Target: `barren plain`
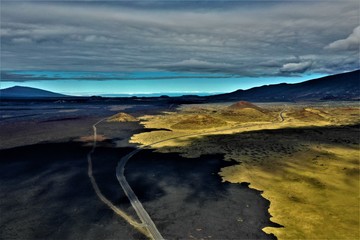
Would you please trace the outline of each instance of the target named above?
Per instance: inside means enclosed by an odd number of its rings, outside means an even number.
[[[103,119],[97,126],[96,147],[92,155],[92,175],[102,195],[115,207],[137,221],[137,216],[128,199],[119,185],[115,170],[120,159],[138,148],[143,149],[130,159],[125,167],[125,176],[129,184],[165,239],[289,239],[295,238],[318,239],[356,239],[359,235],[359,102],[315,103],[264,103],[232,102],[217,104],[168,105],[127,105],[103,103],[82,104],[68,103],[42,103],[11,105],[3,104],[1,108],[0,193],[0,239],[146,239],[146,234],[136,229],[99,199],[87,173],[89,165],[86,157],[94,145],[93,124]]]

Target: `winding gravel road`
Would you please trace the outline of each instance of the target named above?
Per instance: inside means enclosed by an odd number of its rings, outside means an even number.
[[[216,130],[200,133],[184,135],[170,138],[158,141],[148,145],[144,146],[133,151],[128,154],[120,159],[116,168],[116,176],[123,190],[137,214],[142,223],[142,226],[140,226],[132,219],[127,216],[120,209],[120,215],[130,222],[134,226],[138,229],[142,227],[146,229],[152,239],[159,240],[164,239],[149,215],[135,194],[126,180],[124,173],[126,164],[129,160],[129,159],[142,150],[156,144],[171,140],[177,139],[185,137],[197,136],[226,131],[239,129],[238,125],[237,127],[232,127],[232,128]],[[95,186],[95,189],[101,200],[107,204],[111,208],[116,212],[117,208],[111,203],[107,199],[103,199],[104,197],[100,192],[96,183],[92,176],[92,172],[90,177],[92,181]],[[107,119],[102,119],[93,125],[94,135],[94,144],[92,149],[88,156],[89,160],[89,164],[91,164],[91,155],[94,151],[96,146],[97,130],[96,125]],[[285,110],[285,107],[279,114],[280,122],[284,121],[283,115],[282,115]]]
[[[143,149],[140,148],[135,150],[123,157],[122,157],[117,166],[116,171],[116,175],[119,182],[126,195],[130,201],[130,202],[132,206],[135,210],[137,214],[144,226],[146,228],[153,239],[158,240],[164,239],[154,223],[147,212],[142,205],[126,180],[124,173],[125,166],[127,162],[131,157]]]

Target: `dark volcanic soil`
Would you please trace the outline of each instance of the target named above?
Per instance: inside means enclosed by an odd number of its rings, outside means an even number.
[[[87,167],[86,154],[90,148],[83,147],[78,143],[59,143],[55,144],[39,144],[0,151],[1,160],[0,165],[0,210],[1,214],[0,221],[0,239],[132,239],[136,239],[138,235],[129,225],[117,216],[98,199],[93,190],[87,175]],[[125,201],[124,206],[128,205]]]
[[[85,136],[93,135],[92,124],[107,116],[111,116],[118,111],[111,111],[112,105],[78,104],[33,103],[29,102],[16,105],[0,105],[0,152],[0,239],[131,239],[144,238],[128,224],[112,212],[97,198],[87,175],[87,161],[86,156],[90,148],[91,143],[74,142],[73,140]],[[105,155],[109,155],[106,159],[94,157],[94,173],[102,190],[114,202],[132,215],[133,211],[122,191],[115,177],[115,167],[119,157],[133,149],[127,148],[116,148],[111,147],[105,149]],[[99,134],[103,134],[107,138],[117,138],[116,141],[124,141],[137,132],[141,131],[142,127],[137,123],[103,123],[103,128],[99,130]],[[156,111],[161,107],[153,106],[133,106],[128,110],[140,114],[144,107],[148,111]],[[102,154],[102,145],[113,146],[107,142],[98,146],[97,153]]]
[[[270,216],[268,212],[269,202],[260,196],[260,192],[248,188],[246,184],[238,184],[222,183],[218,173],[221,168],[233,164],[222,160],[222,155],[211,155],[193,159],[183,158],[176,154],[167,154],[155,153],[149,150],[144,150],[132,158],[127,165],[125,174],[130,184],[144,206],[152,217],[159,230],[166,239],[272,239],[276,237],[265,234],[261,229],[267,226],[277,226],[269,221]]]
[[[0,151],[0,200],[1,217],[0,222],[0,239],[138,239],[143,237],[105,206],[95,195],[87,175],[87,166],[86,155],[90,148],[75,142],[68,143],[53,143],[32,145]],[[221,160],[222,156],[206,156],[195,159],[182,158],[175,154],[158,154],[147,150],[141,152],[127,164],[126,174],[130,184],[166,239],[187,239],[192,238],[232,239],[249,238],[255,239],[274,238],[262,232],[261,228],[271,225],[267,209],[270,203],[262,198],[259,192],[250,189],[245,185],[222,183],[217,173],[221,167],[230,164]],[[111,201],[131,215],[135,214],[117,181],[114,170],[119,159],[133,149],[129,148],[115,148],[106,143],[99,146],[94,155],[94,175],[102,191]]]

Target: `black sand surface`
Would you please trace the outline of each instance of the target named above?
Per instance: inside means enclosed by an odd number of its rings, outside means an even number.
[[[140,235],[103,204],[96,196],[88,177],[86,155],[89,150],[88,146],[84,147],[79,143],[57,143],[53,144],[39,144],[5,150],[0,151],[1,160],[0,165],[0,209],[1,213],[0,224],[0,239],[137,239]],[[100,186],[107,186],[106,181],[102,182],[99,177]],[[129,206],[123,196],[119,198],[124,200],[124,207]],[[108,169],[107,175],[114,174],[113,169]]]
[[[220,169],[233,163],[223,161],[221,155],[209,155],[193,159],[183,158],[176,154],[169,154],[155,153],[149,150],[144,150],[132,158],[127,164],[125,174],[134,191],[154,221],[160,231],[166,239],[275,239],[275,237],[265,234],[261,229],[267,226],[278,226],[269,221],[270,216],[268,212],[269,202],[261,196],[259,191],[249,189],[246,184],[237,184],[223,183],[217,173]]]
[[[1,101],[0,114],[0,239],[138,239],[143,237],[124,221],[107,208],[97,197],[87,175],[87,154],[90,150],[91,142],[85,143],[78,142],[80,137],[93,135],[92,124],[122,110],[112,110],[113,107],[121,109],[121,105],[100,104],[54,103],[39,103],[25,102],[13,104],[7,104]],[[115,177],[115,167],[118,160],[117,156],[122,156],[133,149],[127,148],[114,149],[114,144],[109,144],[109,139],[97,147],[98,154],[102,152],[102,146],[108,146],[107,151],[109,156],[106,161],[102,157],[98,159],[94,155],[94,174],[100,186],[106,195],[118,205],[131,214],[133,210],[124,195]],[[99,130],[99,134],[104,134],[106,138],[113,138],[117,141],[127,139],[133,134],[141,131],[142,127],[137,123],[103,123],[103,127]],[[131,112],[141,115],[141,111],[155,112],[162,107],[154,106],[131,106]]]
[[[105,206],[96,196],[88,178],[86,155],[90,149],[79,142],[38,144],[0,151],[0,195],[1,202],[0,239],[139,239],[144,238],[124,221]],[[222,156],[206,156],[195,159],[182,158],[174,154],[160,154],[145,150],[136,155],[127,165],[126,174],[130,184],[166,239],[210,238],[215,239],[273,239],[262,232],[260,228],[271,225],[267,209],[269,204],[257,191],[248,189],[246,185],[223,183],[217,173],[221,167],[231,164],[221,160]],[[133,150],[132,148],[116,148],[109,142],[100,143],[93,157],[94,175],[103,194],[119,207],[136,218],[135,214],[117,181],[114,170],[119,159],[127,153]]]

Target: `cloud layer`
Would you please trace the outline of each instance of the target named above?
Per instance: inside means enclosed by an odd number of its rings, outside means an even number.
[[[190,2],[186,1],[114,2],[68,2],[50,1],[2,2],[1,15],[1,70],[61,70],[84,71],[172,71],[234,74],[244,76],[271,76],[297,74],[305,72],[332,73],[347,71],[359,68],[359,11],[357,1],[288,1]]]
[[[280,70],[281,72],[296,73],[300,73],[304,72],[310,68],[312,64],[312,62],[308,61],[307,62],[291,63],[284,64]]]
[[[338,40],[332,43],[325,47],[326,49],[335,50],[340,50],[355,51],[359,51],[360,43],[360,26],[359,26],[354,29],[354,30],[347,38]]]

